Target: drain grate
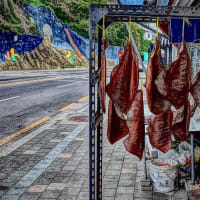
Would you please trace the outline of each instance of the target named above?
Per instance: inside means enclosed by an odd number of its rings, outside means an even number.
[[[75,116],[71,117],[68,119],[69,121],[80,122],[88,122],[89,119],[87,115],[78,115],[80,116]]]
[[[9,190],[9,187],[8,186],[4,186],[0,185],[0,191],[3,190]]]

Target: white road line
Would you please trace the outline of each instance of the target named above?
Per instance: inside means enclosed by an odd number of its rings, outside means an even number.
[[[57,86],[57,88],[60,88],[69,86],[81,83],[82,82],[86,82],[84,81],[80,81],[75,83],[62,85],[61,86]]]
[[[16,97],[12,97],[5,99],[0,100],[0,102],[2,102],[14,99],[21,97],[19,96],[14,96]]]

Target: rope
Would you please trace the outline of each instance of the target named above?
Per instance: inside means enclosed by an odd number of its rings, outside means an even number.
[[[101,26],[98,24],[96,24],[97,27],[102,30],[102,38],[105,39],[105,16],[103,16],[103,26]]]
[[[105,39],[105,16],[103,16],[103,39]]]
[[[159,17],[157,17],[156,30],[156,39],[158,39],[159,34],[158,30],[159,22]]]
[[[103,28],[98,24],[97,23],[97,27],[103,30]]]
[[[183,17],[183,21],[182,30],[182,40],[184,40],[184,35],[185,23],[185,17]]]
[[[182,33],[182,40],[184,40],[184,36],[185,26],[185,22],[186,22],[188,26],[192,26],[192,25],[188,18],[184,17],[183,16],[183,20]]]
[[[131,16],[129,16],[129,43],[131,40]]]

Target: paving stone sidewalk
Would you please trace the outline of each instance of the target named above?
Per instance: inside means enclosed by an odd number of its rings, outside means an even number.
[[[0,200],[76,200],[89,200],[88,174],[89,170],[88,153],[88,101],[84,101],[75,105],[75,106],[60,114],[38,129],[24,136],[19,137],[11,143],[0,148],[0,184],[9,188],[0,191]],[[105,121],[104,140],[103,153],[104,151],[103,166],[103,172],[104,176],[103,181],[103,200],[148,200],[154,199],[164,200],[173,199],[182,200],[187,199],[183,190],[180,190],[173,195],[154,194],[150,191],[142,192],[140,189],[140,181],[143,174],[143,165],[136,157],[126,152],[121,141],[114,145],[109,144],[106,137],[106,119]]]

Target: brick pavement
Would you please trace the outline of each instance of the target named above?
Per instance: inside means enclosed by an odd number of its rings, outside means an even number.
[[[41,127],[34,131],[18,138],[7,145],[0,148],[0,185],[8,186],[8,190],[0,190],[0,200],[58,200],[88,200],[88,174],[89,170],[88,159],[88,121],[80,122],[69,120],[74,114],[84,116],[88,116],[88,102],[84,101],[75,105],[75,106],[57,116]],[[134,156],[125,151],[122,142],[112,145],[109,144],[106,137],[106,119],[105,121],[104,140],[103,153],[104,151],[103,166],[103,200],[153,200],[169,200],[167,199],[182,200],[187,199],[183,190],[180,190],[174,194],[169,195],[163,194],[155,194],[150,191],[141,192],[140,187],[140,181],[143,174],[143,168],[142,163]]]

